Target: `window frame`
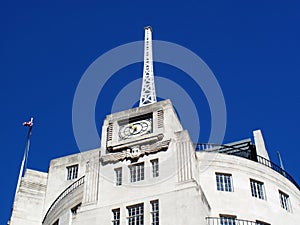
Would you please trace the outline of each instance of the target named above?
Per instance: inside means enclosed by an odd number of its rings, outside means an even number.
[[[255,221],[256,225],[270,225],[272,224],[268,223],[258,220]]]
[[[151,207],[151,225],[159,225],[159,201],[158,199],[156,200],[150,201]]]
[[[79,168],[79,164],[74,164],[66,167],[67,173],[66,179],[69,180],[73,180],[78,178]]]
[[[144,180],[145,178],[145,164],[144,162],[140,162],[140,163],[131,164],[129,167],[130,175],[130,183],[133,183]]]
[[[284,192],[280,190],[278,190],[279,192],[279,196],[281,207],[282,208],[284,209],[288,212],[292,212],[292,209],[289,195]]]
[[[151,165],[152,169],[152,176],[153,178],[158,177],[159,177],[159,159],[157,158],[155,159],[150,160]]]
[[[72,216],[76,216],[80,207],[81,207],[81,203],[80,203],[76,205],[70,209]]]
[[[252,197],[253,197],[263,200],[267,200],[266,195],[265,187],[263,182],[250,178],[250,183],[251,193]]]
[[[127,218],[128,225],[144,225],[144,203],[141,203],[137,204],[125,207],[127,208],[128,217]]]
[[[215,173],[216,179],[216,183],[217,191],[232,192],[234,191],[233,185],[233,181],[232,174],[226,173],[217,172]]]
[[[58,219],[51,225],[59,225],[59,219]]]
[[[112,209],[112,225],[120,225],[120,219],[121,215],[120,212],[120,208],[114,208],[116,209]]]
[[[219,215],[220,217],[220,225],[235,225],[239,224],[237,222],[237,217],[234,215],[221,214]],[[226,221],[223,221],[224,220]]]
[[[119,167],[114,169],[115,175],[115,186],[120,186],[122,185],[122,181],[123,177],[122,167]]]

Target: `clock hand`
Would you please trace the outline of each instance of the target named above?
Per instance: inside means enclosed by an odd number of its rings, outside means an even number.
[[[130,127],[133,131],[134,132],[138,131],[137,130],[137,126],[132,124],[131,123]]]

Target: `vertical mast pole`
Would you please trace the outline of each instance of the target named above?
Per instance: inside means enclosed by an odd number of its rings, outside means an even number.
[[[27,136],[26,143],[24,151],[24,153],[20,169],[19,174],[16,190],[15,195],[16,198],[16,195],[20,187],[21,180],[23,176],[24,170],[25,169],[26,171],[28,156],[30,144],[30,139],[32,131],[33,122],[33,118],[30,118],[32,119],[28,122],[25,122],[24,121],[23,126],[28,126],[28,131]]]
[[[281,156],[279,151],[277,151],[277,154],[279,161],[281,169],[285,170],[284,169],[283,163],[281,157]]]

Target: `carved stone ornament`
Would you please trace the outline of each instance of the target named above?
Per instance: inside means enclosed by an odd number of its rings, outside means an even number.
[[[115,153],[111,153],[104,155],[101,157],[101,161],[104,163],[122,161],[120,160],[129,159],[136,159],[146,154],[149,154],[158,152],[169,147],[170,140],[166,140],[166,141],[157,142],[152,144],[142,145],[136,145],[129,148],[120,152]]]
[[[126,153],[127,153],[127,156],[125,157],[130,158],[139,158],[141,154],[140,146],[135,146],[131,147],[131,149],[128,149]]]

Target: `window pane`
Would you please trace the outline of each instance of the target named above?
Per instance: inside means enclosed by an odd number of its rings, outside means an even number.
[[[130,171],[130,180],[131,182],[135,182],[139,181],[144,180],[144,163],[141,163],[132,165],[129,167]]]
[[[256,225],[271,225],[268,223],[263,222],[261,221],[256,221]]]
[[[151,225],[159,225],[159,204],[158,200],[154,200],[156,201],[151,201],[151,205],[152,211],[151,210],[152,217],[152,221]]]
[[[122,168],[118,168],[116,169],[115,170],[115,182],[116,186],[118,186],[122,185]]]
[[[67,167],[67,180],[69,180],[76,179],[78,176],[78,164],[76,165],[74,165]]]
[[[265,199],[265,195],[264,184],[262,182],[250,179],[251,192],[252,196],[260,199]]]
[[[153,159],[155,160],[151,160],[152,168],[152,176],[154,177],[158,177],[159,175],[159,164],[158,159]]]
[[[281,207],[287,211],[291,212],[291,207],[290,203],[289,196],[281,191],[279,191],[279,192]]]
[[[217,186],[217,190],[222,191],[231,192],[233,191],[232,184],[232,176],[230,174],[226,174],[216,173],[216,180]]]
[[[234,216],[220,216],[220,225],[236,225],[236,217]]]
[[[120,225],[120,209],[114,209],[113,211],[112,209],[113,217],[112,224],[115,225]]]
[[[128,211],[128,224],[131,225],[143,225],[144,223],[144,206],[143,204],[140,204],[136,205],[127,207]]]

